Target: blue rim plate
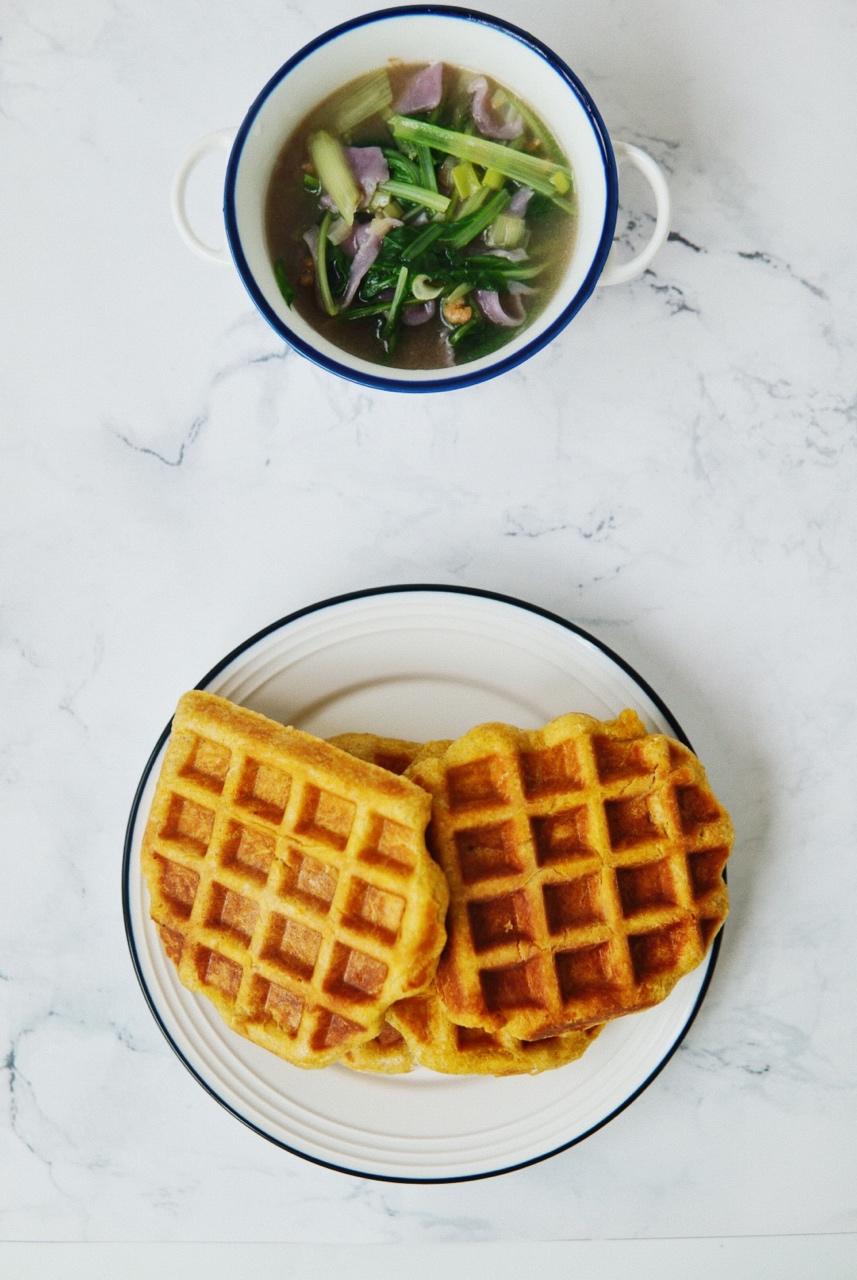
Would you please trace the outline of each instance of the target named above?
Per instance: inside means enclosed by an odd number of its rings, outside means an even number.
[[[633,1102],[661,1072],[689,1030],[706,995],[721,944],[719,934],[705,963],[684,979],[660,1007],[613,1022],[579,1062],[541,1076],[499,1081],[480,1077],[438,1077],[423,1071],[404,1077],[366,1077],[337,1066],[313,1073],[294,1068],[231,1033],[204,1001],[183,990],[164,956],[147,912],[139,861],[140,836],[161,753],[170,730],[166,725],[147,762],[131,805],[123,855],[122,894],[125,929],[134,969],[153,1017],[180,1061],[212,1098],[256,1133],[293,1154],[337,1171],[382,1181],[432,1183],[476,1180],[523,1168],[572,1147],[600,1129]],[[439,736],[442,723],[453,733],[480,719],[519,715],[538,719],[570,708],[556,703],[557,690],[576,690],[584,709],[607,715],[628,704],[689,746],[688,738],[662,699],[620,656],[572,622],[514,597],[469,588],[417,584],[363,590],[334,597],[292,612],[245,640],[212,667],[198,684],[282,718],[293,707],[296,722],[321,734],[369,728],[399,736]],[[546,682],[531,700],[502,700],[512,677],[529,671],[535,684]],[[325,683],[345,665],[336,688]]]
[[[475,10],[443,5],[410,5],[375,11],[343,22],[308,43],[279,68],[256,97],[239,128],[228,159],[224,191],[224,218],[229,248],[238,273],[256,307],[273,329],[294,349],[319,366],[350,381],[376,389],[412,393],[439,392],[473,386],[511,370],[541,350],[565,328],[590,297],[607,260],[613,240],[618,206],[618,180],[614,153],[605,124],[587,89],[567,64],[547,46],[526,31],[502,19]],[[563,79],[587,114],[597,142],[604,168],[606,189],[605,222],[593,262],[580,288],[559,316],[547,328],[514,354],[500,359],[491,367],[434,382],[407,382],[386,377],[381,373],[369,375],[323,354],[295,333],[270,307],[254,279],[240,242],[235,205],[235,187],[244,144],[257,116],[271,94],[295,67],[324,45],[365,24],[410,16],[437,16],[490,26],[521,42],[538,55]]]

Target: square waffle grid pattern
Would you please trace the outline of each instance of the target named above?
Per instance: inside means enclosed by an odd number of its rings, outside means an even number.
[[[662,735],[647,735],[634,712],[606,725],[582,716],[566,716],[534,734],[488,725],[459,741],[442,761],[417,761],[410,774],[434,791],[433,846],[450,884],[449,942],[438,971],[438,989],[454,1021],[494,1029],[503,1027],[525,1040],[595,1023],[657,1003],[699,962],[727,914],[727,891],[721,874],[733,840],[730,820],[710,792],[702,767],[692,752]]]
[[[349,1050],[342,1059],[340,1064],[357,1071],[384,1075],[405,1074],[413,1070],[415,1061],[408,1043],[401,1033],[385,1020],[380,1033],[375,1037]]]
[[[387,738],[369,733],[343,733],[327,739],[330,743],[356,757],[364,760],[397,775],[403,774],[423,748],[423,744],[407,740]]]
[[[234,735],[224,739],[174,727],[161,775],[144,847],[144,862],[151,892],[152,913],[184,985],[208,996],[231,1025],[264,1046],[302,1065],[321,1065],[379,1031],[385,1008],[410,985],[388,981],[404,917],[413,898],[422,829],[385,816],[390,801],[367,787],[355,790],[316,768],[312,782],[304,770],[278,758],[277,765]]]
[[[600,1032],[600,1026],[533,1041],[518,1040],[506,1031],[492,1032],[482,1028],[470,1028],[457,1025],[451,1021],[437,993],[431,990],[427,995],[411,997],[394,1005],[388,1015],[389,1022],[401,1032],[414,1059],[420,1065],[443,1074],[477,1074],[501,1076],[538,1073],[564,1065],[581,1057]]]

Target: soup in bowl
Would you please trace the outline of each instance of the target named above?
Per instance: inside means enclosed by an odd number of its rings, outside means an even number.
[[[364,359],[408,370],[460,366],[498,350],[532,322],[556,288],[568,261],[575,232],[574,184],[570,165],[549,129],[530,107],[484,75],[438,62],[417,66],[391,63],[346,86],[313,111],[286,143],[275,164],[267,198],[266,231],[274,271],[284,301],[340,349]]]
[[[206,257],[226,259],[227,254],[200,243],[184,211],[184,188],[190,168],[209,146],[228,146],[224,212],[229,253],[251,297],[267,321],[294,348],[328,370],[370,386],[406,391],[434,391],[469,385],[513,368],[549,342],[571,321],[598,283],[616,283],[642,273],[667,235],[669,205],[667,187],[654,161],[636,148],[611,142],[595,104],[572,70],[540,42],[512,25],[468,10],[420,6],[382,11],[344,23],[306,46],[276,73],[254,101],[236,135],[224,131],[202,141],[177,177],[173,207],[184,237]],[[651,240],[630,263],[609,263],[617,210],[616,155],[637,165],[654,189],[659,213]]]

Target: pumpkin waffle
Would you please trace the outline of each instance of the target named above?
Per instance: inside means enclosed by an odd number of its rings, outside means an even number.
[[[397,775],[401,775],[409,767],[420,752],[424,750],[424,745],[413,741],[382,737],[369,733],[343,733],[327,739],[331,744],[362,760],[366,761]]]
[[[425,849],[424,833],[430,812],[430,798],[417,786],[312,737],[209,694],[194,691],[179,702],[143,840],[142,861],[151,896],[151,912],[183,985],[208,997],[234,1030],[300,1066],[323,1066],[380,1032],[386,1010],[396,999],[426,989],[444,940],[445,881]]]
[[[730,819],[711,791],[701,764],[689,749],[661,734],[648,734],[635,712],[628,711],[606,724],[581,714],[566,715],[531,733],[496,723],[475,728],[439,755],[434,747],[418,757],[406,773],[433,795],[430,847],[449,883],[448,941],[438,968],[436,988],[453,1022],[532,1040],[595,1024],[659,1003],[681,977],[699,964],[728,913],[727,890],[722,874],[734,838]]]
[[[424,743],[379,736],[371,733],[344,733],[330,737],[328,741],[346,752],[398,775],[405,773],[418,757],[423,758],[429,755],[443,754],[451,744],[451,739],[435,740]]]
[[[497,1076],[538,1073],[564,1065],[580,1057],[603,1028],[597,1026],[535,1041],[523,1041],[504,1031],[491,1032],[483,1029],[459,1026],[451,1021],[437,993],[431,991],[424,995],[412,997],[399,1002],[388,1012],[388,1022],[401,1033],[414,1060],[419,1065],[444,1074],[485,1074]]]
[[[386,1019],[378,1035],[372,1039],[356,1046],[348,1051],[342,1059],[342,1064],[359,1071],[380,1074],[403,1074],[412,1070],[415,1064],[413,1055],[405,1037]]]

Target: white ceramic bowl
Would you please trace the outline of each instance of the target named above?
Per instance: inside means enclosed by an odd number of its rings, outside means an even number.
[[[583,84],[559,57],[533,36],[499,19],[464,9],[432,5],[387,9],[350,20],[321,35],[290,58],[261,90],[237,132],[223,130],[199,142],[176,178],[173,212],[187,243],[208,258],[228,261],[226,252],[201,243],[187,220],[184,197],[187,177],[199,158],[213,146],[229,147],[224,196],[224,213],[229,250],[246,289],[267,321],[293,347],[326,369],[370,386],[403,391],[433,391],[471,385],[516,366],[546,344],[568,324],[597,285],[627,281],[646,269],[668,233],[670,195],[656,162],[638,148],[611,141],[596,106]],[[274,276],[265,236],[266,196],[272,170],[283,143],[310,110],[340,86],[394,58],[409,62],[442,61],[487,73],[514,90],[540,113],[569,157],[575,178],[578,212],[577,240],[564,274],[544,311],[498,351],[460,367],[412,370],[389,367],[354,356],[327,340],[283,301]],[[608,264],[617,214],[617,157],[638,167],[654,189],[658,214],[651,240],[629,263]]]

